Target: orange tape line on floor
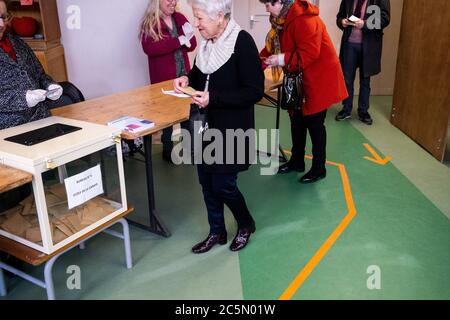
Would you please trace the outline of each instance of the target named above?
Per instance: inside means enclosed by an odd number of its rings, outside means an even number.
[[[349,181],[347,173],[344,165],[328,161],[327,164],[336,166],[339,168],[343,184],[345,197],[348,209],[348,212],[341,222],[306,265],[300,272],[279,298],[279,300],[290,300],[294,294],[298,291],[301,286],[332,246],[347,227],[356,215],[356,209],[354,203]],[[313,159],[309,155],[304,158]],[[291,152],[285,152],[289,154]]]

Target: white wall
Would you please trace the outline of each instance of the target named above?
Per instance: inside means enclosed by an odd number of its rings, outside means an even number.
[[[140,22],[149,0],[134,0],[130,1],[118,0],[57,0],[62,36],[62,42],[65,49],[69,80],[77,85],[88,99],[115,93],[149,84],[148,65],[146,55],[143,53],[138,36]],[[81,10],[81,28],[77,30],[71,30],[66,26],[66,22],[69,17],[67,10],[70,5],[77,5]],[[192,21],[192,12],[185,0],[181,0],[179,5],[180,11]]]

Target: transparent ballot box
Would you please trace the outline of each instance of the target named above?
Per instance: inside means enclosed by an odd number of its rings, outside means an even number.
[[[32,175],[32,181],[24,183],[17,181],[17,186],[0,194],[0,235],[7,237],[40,251],[49,254],[69,244],[127,210],[126,196],[120,139],[118,130],[109,127],[56,117],[51,117],[46,119],[0,131],[0,164],[23,171]]]

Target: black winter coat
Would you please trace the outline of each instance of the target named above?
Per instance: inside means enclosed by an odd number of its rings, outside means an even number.
[[[229,60],[219,69],[210,76],[209,84],[210,102],[206,109],[207,113],[209,130],[216,129],[222,133],[223,141],[223,164],[217,163],[205,166],[206,172],[221,173],[234,173],[247,170],[255,159],[250,156],[255,154],[255,146],[246,140],[245,147],[240,149],[245,151],[245,163],[237,163],[236,140],[226,138],[226,129],[247,131],[255,128],[254,113],[254,105],[263,98],[264,90],[264,75],[258,50],[250,34],[242,30],[239,34],[236,42],[234,52]],[[195,64],[188,76],[190,86],[199,91],[204,91],[207,75],[202,73]],[[232,164],[226,164],[227,155],[226,144],[235,142],[234,160]],[[209,144],[205,143],[204,148]]]
[[[14,61],[7,53],[0,49],[0,129],[16,126],[48,117],[50,114],[47,104],[48,100],[40,103],[32,108],[28,107],[26,99],[26,93],[28,90],[43,89],[47,89],[50,84],[54,83],[53,79],[45,73],[40,63],[31,49],[25,42],[15,35],[8,34],[17,57],[17,61]]]
[[[368,0],[366,12],[364,20],[367,20],[374,12],[368,13],[367,11],[371,5],[377,5],[381,10],[381,29],[376,29],[370,30],[367,25],[364,26],[363,31],[363,67],[364,75],[367,77],[375,75],[381,72],[382,43],[383,39],[383,31],[390,23],[390,0]],[[344,31],[341,44],[340,55],[341,64],[345,64],[346,55],[345,51],[347,46],[345,45],[350,37],[352,31],[352,27],[343,28],[342,19],[350,17],[353,13],[353,8],[354,0],[342,0],[337,18],[337,26]]]

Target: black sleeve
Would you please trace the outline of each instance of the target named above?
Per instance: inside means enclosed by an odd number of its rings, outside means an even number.
[[[381,0],[381,28],[383,29],[390,25],[390,20],[391,16],[390,15],[391,9],[390,4],[390,0]]]
[[[210,108],[222,108],[225,106],[228,108],[248,108],[249,105],[253,105],[262,99],[264,92],[264,75],[262,65],[256,45],[251,35],[245,31],[241,31],[237,39],[235,51],[237,62],[237,66],[239,81],[239,89],[234,91],[222,91],[210,90]]]
[[[344,28],[342,24],[342,19],[347,18],[346,6],[345,5],[345,0],[342,0],[340,6],[339,11],[336,18],[336,23],[339,29],[344,30]]]
[[[378,5],[380,9],[381,17],[381,30],[382,30],[389,26],[390,22],[390,13],[391,9],[390,4],[390,0],[379,0]],[[364,28],[365,32],[369,32],[371,31],[376,32],[380,32],[380,30],[376,29],[369,29],[367,25],[367,23],[365,23]]]
[[[188,75],[189,81],[189,86],[190,86],[196,90],[198,91],[202,91],[202,89],[200,87],[200,77],[201,73],[197,66],[195,65],[195,61],[194,64],[191,70]]]

